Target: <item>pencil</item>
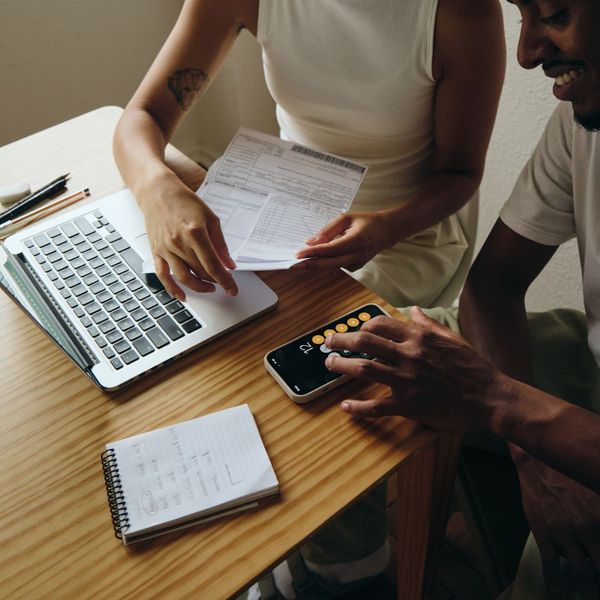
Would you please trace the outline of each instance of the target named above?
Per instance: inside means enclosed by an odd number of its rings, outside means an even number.
[[[70,177],[69,172],[55,179],[14,204],[0,215],[0,224],[7,222],[24,213],[34,206],[40,203],[60,191],[66,186],[67,182]]]
[[[86,188],[63,198],[59,198],[49,203],[44,206],[32,211],[10,221],[0,224],[0,235],[4,235],[4,230],[9,228],[11,229],[20,228],[42,218],[43,218],[84,198],[90,196],[90,188]]]

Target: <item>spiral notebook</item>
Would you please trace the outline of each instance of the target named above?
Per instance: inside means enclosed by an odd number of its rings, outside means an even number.
[[[278,482],[250,409],[245,404],[167,427],[147,432],[107,444],[102,459],[110,511],[116,536],[126,545],[256,506],[259,499],[275,494],[278,490]]]

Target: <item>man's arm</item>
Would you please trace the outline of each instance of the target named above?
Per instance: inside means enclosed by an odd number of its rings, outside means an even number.
[[[600,496],[592,491],[600,492],[600,468],[598,457],[600,446],[600,420],[598,416],[522,383],[533,381],[530,363],[530,347],[524,299],[527,288],[554,253],[556,246],[545,246],[525,239],[498,221],[474,264],[461,298],[460,317],[462,332],[479,352],[513,379],[507,379],[508,404],[502,418],[496,422],[495,433],[509,441],[509,449],[519,475],[524,509],[541,554],[544,575],[551,598],[562,598],[565,594],[560,575],[559,555],[566,556],[571,577],[585,598],[597,598],[600,591],[596,579],[600,564],[596,531],[600,523]]]
[[[600,416],[522,383],[512,379],[507,379],[502,407],[490,421],[487,430],[517,445],[516,460],[518,464],[526,460],[527,453],[600,494]]]
[[[525,296],[527,289],[556,251],[557,247],[538,244],[519,235],[498,219],[472,267],[460,299],[459,317],[462,334],[476,350],[509,376],[526,383],[532,383],[530,360],[528,327],[525,306]]]
[[[374,417],[396,414],[420,421],[444,432],[486,431],[505,438],[596,491],[600,492],[600,417],[505,375],[461,337],[425,315],[416,307],[411,310],[412,322],[407,323],[388,317],[377,317],[364,324],[359,333],[332,334],[325,342],[330,348],[369,354],[378,360],[354,359],[328,355],[325,365],[333,371],[346,374],[355,379],[378,382],[390,387],[390,395],[382,398],[342,401],[342,409],[357,417]]]

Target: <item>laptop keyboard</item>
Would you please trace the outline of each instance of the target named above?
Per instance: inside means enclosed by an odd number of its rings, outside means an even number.
[[[201,328],[201,324],[182,303],[170,296],[155,276],[145,276],[142,272],[142,259],[101,213],[97,211],[64,223],[26,240],[25,244],[72,310],[75,316],[87,330],[113,367],[117,370]]]

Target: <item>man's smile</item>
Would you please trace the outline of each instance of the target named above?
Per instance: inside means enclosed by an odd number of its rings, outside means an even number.
[[[572,101],[583,78],[587,70],[586,67],[577,62],[565,63],[550,65],[544,65],[543,70],[547,76],[554,79],[553,93],[559,100],[566,101]]]
[[[579,77],[584,71],[584,69],[578,69],[576,70],[572,70],[566,71],[562,73],[555,77],[555,84],[560,87],[571,82]]]

